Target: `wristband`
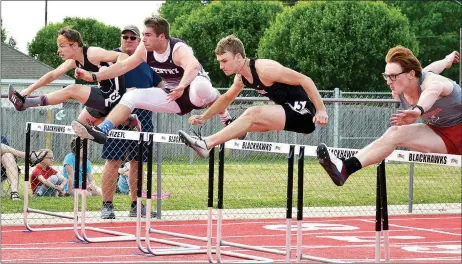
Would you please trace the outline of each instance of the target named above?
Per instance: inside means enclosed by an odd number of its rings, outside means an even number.
[[[412,108],[413,111],[416,107],[417,108],[420,110],[421,113],[421,117],[423,115],[425,111],[424,111],[423,107],[418,105],[414,105]]]
[[[94,82],[97,82],[97,77],[95,73],[90,74],[92,75],[92,78]]]

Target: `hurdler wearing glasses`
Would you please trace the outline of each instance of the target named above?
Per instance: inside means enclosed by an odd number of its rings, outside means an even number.
[[[404,147],[418,152],[437,153],[462,155],[462,94],[460,85],[453,81],[438,74],[445,69],[459,61],[459,54],[455,51],[442,60],[434,63],[422,69],[420,62],[409,49],[398,45],[388,51],[385,59],[386,65],[383,75],[395,98],[400,101],[400,109],[390,117],[391,126],[381,137],[362,149],[353,157],[343,160],[330,153],[324,143],[320,144],[317,149],[317,157],[320,163],[336,185],[341,187],[350,175],[364,167],[378,163],[386,158],[398,147]],[[419,117],[423,119],[425,123],[415,123]]]
[[[100,81],[97,88],[78,84],[73,84],[54,92],[41,96],[33,98],[28,98],[28,96],[41,87],[50,83],[74,68],[80,68],[93,71],[98,71],[118,61],[127,58],[127,54],[119,52],[107,50],[97,47],[90,47],[84,46],[81,34],[77,31],[66,27],[59,30],[57,38],[57,52],[64,62],[55,69],[47,73],[34,83],[20,92],[15,91],[11,85],[9,88],[9,98],[19,112],[31,107],[35,107],[60,104],[73,98],[87,107],[79,115],[78,120],[88,124],[99,124],[114,106],[119,102],[126,90],[124,76],[115,77],[108,80]],[[132,127],[136,127],[136,119],[134,115],[129,118]]]

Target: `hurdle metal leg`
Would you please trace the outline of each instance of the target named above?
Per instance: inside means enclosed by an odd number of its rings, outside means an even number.
[[[375,256],[375,260],[378,264],[381,260],[381,234],[383,230],[383,242],[385,257],[385,263],[390,263],[390,259],[389,238],[388,233],[389,229],[388,218],[387,193],[386,186],[386,176],[385,161],[382,161],[377,168],[377,175],[376,198],[376,235]]]
[[[31,123],[28,122],[26,125],[26,133],[25,160],[25,165],[24,196],[24,203],[23,218],[24,224],[27,230],[32,232],[45,231],[53,231],[70,230],[74,229],[75,230],[79,220],[78,215],[78,205],[76,208],[76,204],[78,203],[78,197],[75,197],[74,202],[74,209],[73,216],[41,210],[35,209],[29,207],[29,195],[28,195],[30,187],[29,176],[30,178],[30,145],[31,127]],[[34,213],[68,219],[73,219],[74,227],[63,227],[41,228],[36,228],[31,226],[28,220],[29,213]],[[77,232],[76,235],[77,239],[84,240]]]
[[[80,226],[81,236],[83,240],[89,243],[104,242],[127,241],[135,241],[135,236],[131,234],[109,230],[103,229],[104,228],[88,227],[86,225],[86,183],[87,171],[88,139],[83,139],[82,146],[83,150],[82,163],[82,186],[74,195],[78,197],[80,194],[81,198],[81,213]],[[75,173],[74,188],[76,191],[79,187],[79,183],[80,179],[79,175],[80,165],[80,138],[76,138],[76,147],[75,151],[76,157],[75,168],[74,175]],[[88,236],[86,232],[88,230],[104,233],[115,236],[116,237],[99,237],[93,238]],[[77,237],[79,236],[78,231],[74,227],[74,231]],[[74,210],[78,207],[78,203],[74,205]],[[78,198],[74,198],[78,200]]]
[[[304,147],[300,146],[299,154],[298,159],[298,179],[297,202],[297,258],[296,262],[299,263],[302,259],[311,260],[319,262],[330,263],[348,263],[346,262],[313,256],[302,254],[302,240],[303,236],[302,232],[303,214],[304,185],[304,160],[305,154]]]
[[[264,252],[286,256],[286,262],[290,262],[291,240],[291,229],[292,207],[293,185],[293,174],[294,152],[295,146],[291,144],[288,159],[288,178],[286,218],[286,235],[285,244],[286,242],[285,251],[273,249],[257,246],[253,246],[239,243],[229,242],[222,239],[223,204],[224,176],[224,156],[225,146],[223,143],[220,147],[219,160],[218,192],[218,210],[217,227],[216,250],[217,259],[219,263],[224,263],[220,255],[226,255],[240,258],[249,259],[249,261],[232,261],[235,262],[252,262],[267,263],[274,262],[274,259],[265,258],[256,256],[221,250],[221,246],[228,246]]]
[[[380,184],[380,168],[381,167],[377,166],[376,189],[376,209],[375,230],[376,235],[375,252],[375,262],[378,263],[380,262],[381,250],[381,231],[382,225],[381,227],[382,221],[381,223],[382,215],[381,203]]]
[[[86,242],[90,243],[109,242],[132,241],[136,241],[137,239],[136,234],[132,234],[123,232],[108,230],[101,228],[91,227],[87,227],[85,222],[86,216],[86,170],[87,150],[88,140],[84,138],[82,146],[83,144],[82,181],[82,187],[80,191],[80,194],[82,198],[81,205],[81,227],[82,237]],[[113,235],[112,237],[90,237],[86,234],[86,230],[89,230],[106,234]],[[141,222],[139,218],[137,220],[137,228],[141,228]],[[143,141],[144,134],[140,132],[140,137],[139,142]],[[77,153],[79,153],[81,149],[76,149],[76,158],[78,158]],[[138,157],[138,162],[142,163],[142,157]],[[78,173],[78,164],[76,161],[76,173]],[[140,209],[141,202],[137,205]],[[80,147],[80,144],[76,144],[77,147]],[[141,210],[137,208],[138,212]],[[138,145],[142,147],[142,144]],[[77,180],[74,182],[78,182]]]
[[[145,233],[146,249],[139,242],[138,246],[142,252],[149,253],[153,255],[163,256],[168,255],[202,254],[207,254],[210,263],[214,263],[212,256],[213,251],[211,247],[212,233],[211,234],[212,226],[213,193],[213,186],[214,178],[213,180],[214,162],[214,151],[212,150],[210,154],[209,165],[209,179],[208,202],[208,214],[207,237],[196,236],[173,232],[164,231],[152,228],[150,222],[152,201],[151,197],[152,191],[152,154],[153,138],[151,134],[148,143],[148,154],[147,177],[147,193],[146,216],[146,229]],[[150,237],[151,233],[166,235],[194,240],[207,242],[207,249],[201,249],[200,246],[166,240],[164,239],[154,239]],[[151,246],[150,241],[154,241],[160,243],[173,245],[178,247],[159,250],[154,250]],[[141,187],[139,184],[138,193],[138,197],[141,201]],[[139,177],[141,177],[140,170],[139,172]],[[141,211],[139,211],[139,216]]]

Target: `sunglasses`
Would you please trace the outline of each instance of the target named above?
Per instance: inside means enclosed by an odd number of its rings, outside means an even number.
[[[121,37],[125,40],[129,39],[133,41],[137,39],[139,37],[133,36],[125,36],[125,35]]]

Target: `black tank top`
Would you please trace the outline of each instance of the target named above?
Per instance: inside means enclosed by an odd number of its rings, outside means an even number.
[[[106,93],[111,93],[115,90],[118,90],[119,95],[123,95],[126,91],[125,83],[125,79],[124,75],[122,75],[111,79],[99,81],[99,86],[103,93],[108,94]],[[93,72],[98,72],[100,67],[105,66],[109,67],[112,63],[105,62],[101,62],[98,66],[91,63],[88,59],[87,51],[88,53],[88,47],[84,46],[83,48],[84,64],[82,65],[79,61],[75,60],[76,66],[85,70]]]
[[[261,81],[258,76],[255,66],[255,59],[250,59],[249,64],[253,80],[252,84],[244,77],[241,78],[245,86],[255,89],[258,93],[267,97],[273,101],[277,104],[282,105],[288,103],[292,104],[297,101],[311,101],[302,86],[297,86],[280,83],[276,82],[270,86],[265,86]]]

